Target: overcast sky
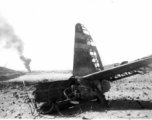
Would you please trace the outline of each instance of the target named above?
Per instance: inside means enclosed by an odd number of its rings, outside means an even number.
[[[72,69],[73,65],[74,34],[75,24],[79,22],[83,24],[89,31],[97,47],[100,54],[101,59],[104,65],[125,61],[130,61],[152,54],[152,0],[0,0],[0,17],[4,19],[8,24],[12,26],[16,35],[23,41],[24,45],[24,49],[23,54],[27,57],[32,59],[31,66],[31,70],[63,70]],[[18,70],[25,70],[22,61],[20,61],[18,53],[13,49],[4,49],[0,46],[0,66],[6,66],[6,67]]]

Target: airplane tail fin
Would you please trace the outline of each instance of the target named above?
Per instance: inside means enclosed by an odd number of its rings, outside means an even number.
[[[75,27],[75,37],[74,54],[73,71],[73,75],[76,76],[82,76],[93,73],[94,72],[96,72],[104,69],[101,61],[100,58],[98,51],[95,45],[91,36],[88,31],[85,27],[85,26],[79,23],[77,23]]]

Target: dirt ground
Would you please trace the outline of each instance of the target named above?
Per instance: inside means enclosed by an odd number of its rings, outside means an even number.
[[[136,118],[143,119],[152,119],[152,72],[148,73],[144,75],[138,75],[127,78],[113,82],[111,84],[111,88],[109,92],[105,93],[106,98],[110,103],[109,108],[103,108],[102,105],[96,102],[91,101],[81,105],[75,106],[77,107],[72,108],[50,115],[42,115],[37,113],[31,103],[32,103],[28,98],[28,97],[25,91],[22,81],[26,80],[25,84],[26,88],[28,94],[31,99],[33,98],[32,93],[35,89],[34,84],[35,86],[35,82],[39,77],[39,81],[44,79],[55,80],[63,78],[63,79],[67,78],[71,75],[70,74],[64,73],[48,73],[48,77],[44,71],[43,73],[29,74],[16,79],[0,82],[0,118],[11,118],[11,119],[15,118],[20,119],[20,118],[27,119],[25,118],[36,119],[90,119],[122,119],[120,118],[129,119],[138,119]]]

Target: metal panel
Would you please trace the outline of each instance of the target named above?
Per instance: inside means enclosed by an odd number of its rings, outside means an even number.
[[[106,79],[115,75],[124,73],[125,72],[129,72],[135,70],[141,70],[140,68],[144,67],[143,68],[149,67],[152,68],[149,66],[148,65],[152,64],[152,57],[146,57],[148,58],[138,60],[136,61],[121,65],[116,67],[101,71],[96,72],[82,77],[84,79],[86,79],[90,81],[94,81],[95,79],[99,79],[103,80],[101,79]],[[127,75],[126,77],[128,77]]]
[[[96,72],[100,70],[103,70],[103,66],[99,55],[96,47],[93,41],[91,36],[87,30],[82,24],[78,23],[77,23],[75,27],[75,39],[74,56],[73,73],[74,76],[82,76],[90,74]]]

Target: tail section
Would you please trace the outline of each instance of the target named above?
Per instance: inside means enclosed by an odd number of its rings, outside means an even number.
[[[87,30],[82,24],[78,23],[77,23],[75,27],[75,38],[74,55],[73,71],[73,75],[76,76],[82,76],[93,73],[94,72],[96,72],[104,69],[101,61],[100,58],[99,54],[95,45],[91,36]]]

